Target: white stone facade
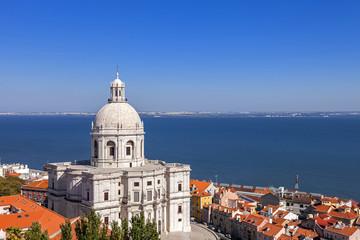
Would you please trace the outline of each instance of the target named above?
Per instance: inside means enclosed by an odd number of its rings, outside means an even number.
[[[116,80],[112,82],[109,103],[100,109],[92,125],[91,138],[92,149],[91,154],[91,165],[73,165],[69,162],[49,164],[49,200],[48,204],[49,208],[68,218],[76,217],[87,212],[91,207],[102,216],[103,223],[124,218],[130,219],[132,215],[137,214],[144,210],[145,217],[157,222],[159,232],[174,232],[179,231],[190,232],[190,194],[189,190],[190,174],[190,166],[183,164],[168,164],[162,161],[148,160],[144,157],[144,130],[143,123],[135,109],[128,104],[125,97],[125,85],[117,76]]]

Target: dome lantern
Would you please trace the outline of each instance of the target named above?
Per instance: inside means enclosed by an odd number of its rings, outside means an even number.
[[[110,87],[110,97],[108,100],[109,103],[122,102],[126,102],[125,93],[125,85],[119,78],[118,70],[117,69],[116,78],[111,84]]]

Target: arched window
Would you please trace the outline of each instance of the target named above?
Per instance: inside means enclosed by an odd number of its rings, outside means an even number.
[[[131,140],[127,142],[126,145],[126,156],[134,157],[133,154],[134,149],[134,145],[133,140],[132,142]]]
[[[118,91],[116,89],[115,91],[115,95],[117,98],[118,94]]]
[[[118,93],[121,98],[121,90],[119,90],[119,93]]]
[[[94,158],[98,158],[98,143],[95,139],[94,144]]]
[[[107,143],[108,153],[109,151],[109,156],[115,157],[115,143],[112,141],[108,141]]]

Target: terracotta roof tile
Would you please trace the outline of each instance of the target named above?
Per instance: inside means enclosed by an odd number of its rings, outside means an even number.
[[[208,197],[212,196],[212,195],[204,191],[198,191],[197,193],[193,194],[192,195],[192,196],[199,197]]]
[[[10,226],[16,226],[22,228],[26,228],[30,227],[33,222],[38,221],[42,226],[43,232],[46,228],[48,231],[50,236],[56,232],[60,229],[60,224],[65,222],[66,218],[20,195],[0,197],[0,206],[4,206],[11,205],[17,209],[21,210],[21,213],[13,213],[5,215],[0,215],[0,229],[5,229]]]
[[[272,237],[280,233],[283,229],[283,227],[281,226],[276,225],[268,223],[267,222],[259,232],[263,233],[265,235]]]
[[[202,191],[204,191],[210,186],[211,182],[199,181],[194,179],[190,179],[190,188],[191,188],[193,184],[194,184],[197,189],[197,190]]]
[[[358,228],[353,226],[349,227],[347,226],[343,226],[343,228],[339,228],[338,226],[333,226],[328,228],[325,230],[335,232],[340,234],[348,236],[352,236],[356,231],[360,231]]]
[[[48,187],[48,180],[39,180],[41,181],[36,181],[31,183],[24,186],[22,187],[25,188],[36,188],[47,189]]]

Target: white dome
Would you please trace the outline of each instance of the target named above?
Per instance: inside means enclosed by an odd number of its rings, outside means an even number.
[[[94,127],[98,128],[107,129],[115,129],[119,128],[124,129],[136,129],[142,127],[141,120],[136,110],[132,106],[125,102],[118,102],[116,103],[109,103],[103,106],[96,115],[94,123]]]
[[[111,84],[111,85],[115,87],[116,86],[122,86],[123,84],[123,82],[119,79],[118,78],[114,80]]]

